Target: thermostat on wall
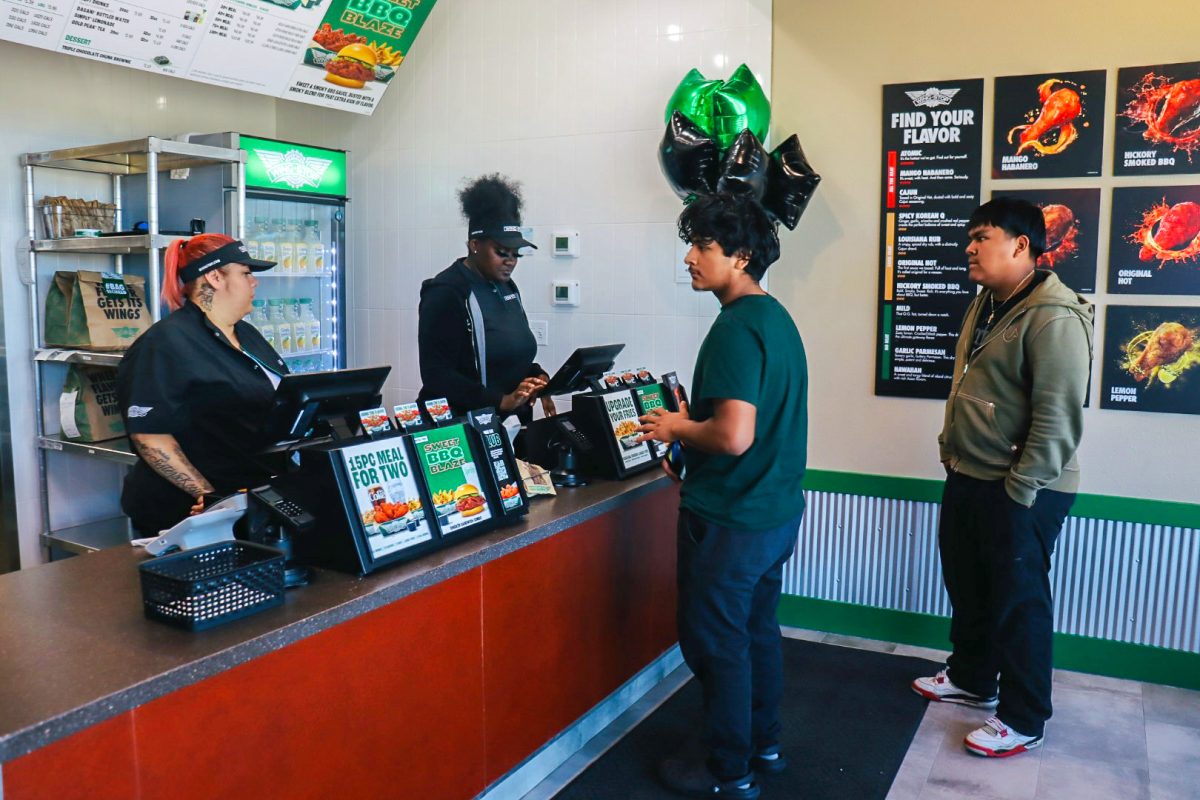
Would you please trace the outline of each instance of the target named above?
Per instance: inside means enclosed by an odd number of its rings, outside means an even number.
[[[575,230],[554,230],[552,234],[552,254],[556,257],[579,257],[580,253],[580,241],[579,232]]]
[[[573,280],[557,280],[553,282],[552,300],[552,304],[563,306],[579,306],[580,302],[580,285],[579,281]]]

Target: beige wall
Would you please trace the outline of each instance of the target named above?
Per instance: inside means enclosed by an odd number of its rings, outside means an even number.
[[[983,164],[990,164],[992,77],[1056,70],[1108,69],[1104,173],[1111,173],[1112,117],[1117,67],[1200,60],[1200,16],[1193,1],[1165,0],[1146,7],[1143,19],[1131,5],[1013,1],[982,14],[983,4],[940,0],[902,4],[869,0],[847,0],[838,3],[788,2],[775,4],[773,58],[773,142],[795,131],[823,181],[797,231],[784,235],[784,257],[771,269],[772,289],[795,315],[809,350],[811,380],[810,465],[814,468],[921,477],[940,477],[935,440],[941,421],[941,402],[873,396],[877,307],[881,86],[886,83],[981,77],[986,79]],[[1084,492],[1194,502],[1199,498],[1194,456],[1200,437],[1200,416],[1111,411],[1087,409],[1082,458]],[[1200,182],[1200,176],[1001,182],[1005,189],[1079,186],[1102,187],[1099,261],[1102,277],[1107,261],[1108,220],[1112,186]],[[1114,300],[1123,304],[1196,305],[1197,298],[1123,296]],[[1098,343],[1109,297],[1098,291]],[[993,182],[985,177],[982,197],[989,197]],[[1098,397],[1099,369],[1092,383],[1092,398]]]

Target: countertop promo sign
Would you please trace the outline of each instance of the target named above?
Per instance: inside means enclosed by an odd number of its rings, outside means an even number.
[[[143,70],[363,114],[371,114],[437,0],[0,0],[0,39]]]

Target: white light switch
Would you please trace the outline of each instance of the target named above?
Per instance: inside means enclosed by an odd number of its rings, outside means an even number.
[[[530,320],[530,328],[532,333],[538,346],[549,346],[548,335],[548,322],[543,320]]]

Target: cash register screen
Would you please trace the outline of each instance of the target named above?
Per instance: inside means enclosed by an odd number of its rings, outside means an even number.
[[[357,412],[380,405],[382,387],[391,368],[386,366],[285,375],[279,383],[264,428],[271,442],[287,442],[326,436],[335,431],[343,435],[350,435],[360,424],[357,418]]]

